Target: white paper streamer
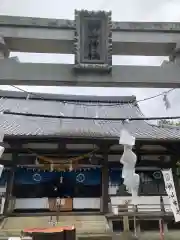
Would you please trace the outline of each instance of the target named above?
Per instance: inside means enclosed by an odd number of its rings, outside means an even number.
[[[135,153],[132,150],[131,146],[124,145],[124,152],[120,160],[120,161],[123,165],[122,174],[122,178],[124,178],[124,182],[123,182],[126,187],[127,191],[131,194],[132,194],[132,200],[133,204],[135,204],[137,196],[138,196],[139,180],[139,175],[135,173],[135,167],[137,159],[137,157]]]
[[[126,129],[122,129],[120,133],[120,137],[119,144],[132,146],[135,145],[135,137],[132,136]]]
[[[177,197],[175,187],[173,178],[172,171],[171,169],[166,169],[168,170],[162,170],[162,172],[164,180],[166,192],[168,196],[171,207],[175,220],[175,222],[179,222],[180,220],[180,211]]]
[[[140,180],[139,175],[135,173],[135,167],[137,159],[137,158],[136,154],[132,151],[132,147],[135,143],[135,137],[132,136],[126,129],[122,129],[121,131],[119,143],[123,145],[124,145],[124,151],[122,156],[120,160],[120,163],[123,164],[122,175],[122,177],[124,180],[123,184],[126,186],[126,190],[131,194],[132,194],[132,203],[135,204],[136,204],[136,200],[138,195],[139,184]]]
[[[0,177],[1,177],[4,167],[4,165],[0,165]]]

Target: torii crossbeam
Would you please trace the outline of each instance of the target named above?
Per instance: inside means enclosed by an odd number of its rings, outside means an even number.
[[[30,18],[22,17],[0,16],[0,32],[1,36],[0,41],[0,85],[30,85],[61,86],[79,86],[120,87],[180,87],[179,45],[180,33],[180,23],[157,23],[111,22],[111,13],[102,11],[97,12],[81,11],[75,11],[75,21],[67,20]],[[64,64],[20,63],[8,58],[10,51],[48,53],[58,53],[75,54],[75,60],[74,65]],[[164,63],[161,67],[143,66],[112,66],[112,55],[134,55],[157,56],[170,56],[170,62]]]

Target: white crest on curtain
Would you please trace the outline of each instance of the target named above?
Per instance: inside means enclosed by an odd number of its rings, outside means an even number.
[[[177,197],[175,188],[174,183],[172,172],[171,168],[166,170],[162,170],[162,172],[164,180],[166,192],[168,196],[170,205],[171,205],[171,207],[175,220],[175,222],[179,222],[180,220],[180,210]]]
[[[136,198],[138,195],[139,184],[140,180],[139,175],[135,173],[135,167],[137,159],[137,158],[136,154],[132,151],[132,148],[135,143],[135,137],[134,137],[125,129],[124,129],[121,131],[119,143],[123,145],[124,147],[124,151],[122,156],[120,160],[120,162],[123,166],[122,173],[122,177],[124,180],[123,184],[126,186],[126,191],[127,189],[128,193],[132,194],[132,201],[134,205],[136,201]]]

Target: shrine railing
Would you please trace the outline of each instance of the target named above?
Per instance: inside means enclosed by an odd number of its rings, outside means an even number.
[[[111,204],[110,207],[109,212],[116,214],[122,213],[125,212],[134,212],[138,213],[153,212],[164,212],[164,213],[168,212],[172,212],[170,204],[162,204],[164,205],[158,204],[139,204],[135,205],[131,204],[118,204],[120,205]]]

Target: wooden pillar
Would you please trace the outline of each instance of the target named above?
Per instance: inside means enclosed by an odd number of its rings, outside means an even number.
[[[104,150],[102,166],[101,170],[102,172],[102,179],[101,183],[102,185],[102,189],[101,206],[101,212],[105,214],[108,213],[109,193],[108,195],[109,180],[108,163],[108,149]]]
[[[7,183],[6,189],[5,198],[4,208],[3,215],[8,215],[9,211],[9,206],[10,202],[12,199],[12,194],[14,182],[15,171],[16,169],[16,164],[18,156],[18,154],[14,153],[12,155],[12,165],[10,170],[8,174]]]
[[[130,230],[129,225],[129,220],[128,216],[123,216],[123,231],[125,232],[129,232],[129,228]]]
[[[159,219],[159,227],[161,223],[162,229],[163,234],[167,233],[168,229],[167,224],[167,222],[164,217],[163,217]],[[161,213],[163,213],[165,215],[166,210],[165,209],[163,198],[164,197],[160,196],[160,201]]]
[[[140,223],[140,219],[136,216],[135,215],[133,220],[134,222],[134,234],[137,238],[141,232]],[[138,208],[137,205],[134,205],[134,212],[137,213],[138,212]]]

